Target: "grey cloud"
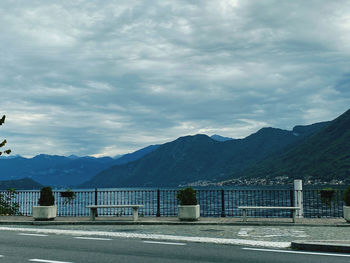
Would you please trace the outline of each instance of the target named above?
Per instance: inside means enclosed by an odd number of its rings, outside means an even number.
[[[350,38],[347,1],[259,1],[209,0],[203,1],[112,1],[105,2],[85,1],[63,1],[52,3],[45,1],[21,1],[17,6],[11,1],[3,1],[0,5],[0,86],[4,100],[1,111],[8,115],[8,125],[0,130],[18,149],[16,153],[27,155],[40,153],[88,155],[99,154],[119,154],[188,134],[206,131],[230,137],[244,137],[265,125],[289,129],[294,125],[332,119],[347,109],[350,99],[347,89],[349,68]]]

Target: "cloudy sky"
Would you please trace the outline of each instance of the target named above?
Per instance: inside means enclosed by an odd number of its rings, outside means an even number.
[[[6,138],[13,153],[29,157],[41,153],[65,155],[77,155],[112,156],[133,151],[151,144],[163,143],[185,135],[201,133],[241,138],[267,126],[290,129],[295,125],[309,124],[333,119],[348,109],[350,104],[350,6],[348,0],[287,0],[193,0],[101,1],[79,0],[74,1],[2,0],[0,4],[0,115],[7,114],[6,124],[0,127],[0,138]]]

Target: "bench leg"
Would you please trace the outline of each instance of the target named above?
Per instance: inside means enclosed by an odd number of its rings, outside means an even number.
[[[95,221],[95,219],[97,212],[97,208],[90,208],[90,219],[91,221]]]
[[[133,221],[137,221],[138,219],[138,210],[140,209],[136,208],[132,208],[133,220]]]
[[[243,222],[246,222],[247,220],[247,213],[246,209],[243,209]]]
[[[294,224],[296,220],[296,210],[292,210],[293,222]]]

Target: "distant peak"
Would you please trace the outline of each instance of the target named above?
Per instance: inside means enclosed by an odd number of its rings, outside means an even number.
[[[289,131],[278,128],[268,127],[264,127],[262,128],[255,133],[250,135],[250,136],[260,134],[258,135],[263,134],[269,135],[283,132],[291,132]]]
[[[220,135],[215,134],[213,135],[209,138],[213,138],[211,139],[222,142],[226,141],[233,140],[233,138],[220,136]]]
[[[22,156],[17,154],[18,155],[13,155],[5,156],[7,155],[1,156],[0,155],[0,159],[10,159],[21,158],[25,158],[23,157]]]
[[[69,155],[68,158],[71,159],[78,159],[79,157],[73,154],[71,155]]]
[[[178,141],[192,141],[200,139],[205,139],[203,138],[209,139],[209,136],[208,136],[204,134],[197,134],[193,135],[189,135],[180,137],[177,139],[175,140]]]
[[[50,158],[50,155],[46,154],[40,154],[33,157],[34,158]]]
[[[50,159],[50,160],[58,158],[66,158],[68,157],[57,155],[42,154],[38,154],[40,155],[37,155],[31,158],[32,159],[40,160],[42,159],[46,159],[46,160]]]
[[[293,128],[292,130],[293,134],[297,136],[300,135],[312,133],[315,131],[319,130],[324,127],[330,124],[330,122],[328,121],[326,122],[321,122],[308,125],[298,125],[294,127]]]

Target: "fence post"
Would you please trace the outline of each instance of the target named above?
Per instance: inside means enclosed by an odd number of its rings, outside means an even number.
[[[158,189],[157,192],[157,210],[156,217],[160,217],[160,189]]]
[[[296,207],[300,207],[300,210],[296,210],[296,217],[299,218],[303,218],[303,197],[302,184],[302,180],[294,180],[294,206]]]
[[[221,217],[225,217],[226,216],[225,213],[225,200],[224,189],[222,189],[221,192]]]
[[[98,191],[96,187],[95,189],[95,205],[99,204],[98,203],[97,201],[98,195]],[[95,217],[97,217],[98,216],[97,212],[97,208],[96,210],[96,214]]]
[[[294,189],[291,189],[290,192],[290,206],[292,207],[296,206],[295,205],[294,201],[295,203],[294,196]],[[290,218],[293,218],[293,213],[294,212],[290,211],[291,212],[290,214]]]

